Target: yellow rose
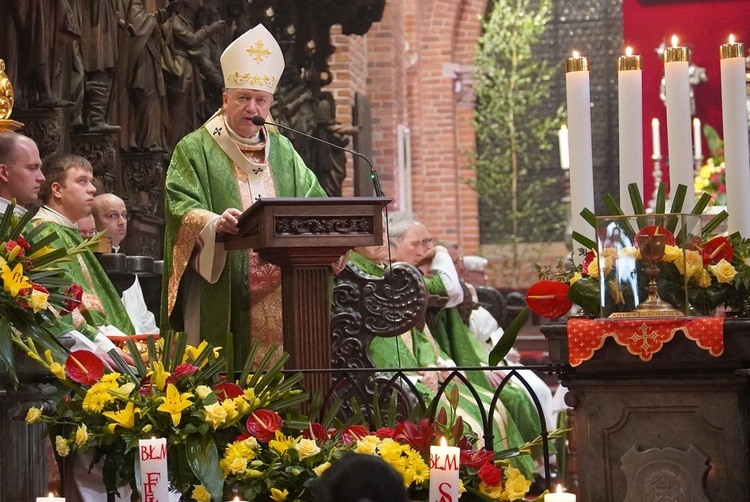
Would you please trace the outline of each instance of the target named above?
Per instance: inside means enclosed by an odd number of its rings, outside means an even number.
[[[702,288],[708,288],[711,284],[712,282],[711,277],[709,273],[706,269],[702,269],[701,275],[697,282],[698,282],[698,286]]]
[[[699,280],[703,266],[703,262],[702,255],[696,251],[688,250],[684,250],[684,259],[678,259],[673,262],[674,264],[682,275],[688,278],[694,277]]]
[[[211,495],[206,489],[203,485],[194,485],[193,491],[191,495],[192,499],[198,502],[211,502]]]
[[[588,267],[587,272],[589,276],[595,279],[599,279],[599,268],[598,257],[595,255],[593,260],[589,263]]]
[[[732,265],[724,259],[721,259],[720,262],[715,265],[711,265],[708,267],[710,271],[717,279],[719,283],[724,283],[728,284],[732,283],[736,275],[736,271]]]
[[[295,450],[297,450],[300,460],[313,456],[319,453],[321,450],[316,443],[315,440],[302,438],[295,446]]]
[[[369,441],[359,440],[361,441],[357,441],[357,445],[355,449],[357,453],[373,455],[376,453],[377,448],[377,444]]]
[[[195,388],[196,394],[199,398],[199,399],[203,400],[212,392],[211,388],[205,385],[200,385]],[[203,489],[202,485],[196,485],[201,487]]]
[[[225,399],[220,406],[225,410],[226,414],[226,420],[228,421],[232,420],[237,417],[238,413],[236,408],[235,403],[232,399]]]
[[[284,502],[289,494],[288,490],[285,489],[282,491],[275,488],[271,488],[271,498],[276,502]]]
[[[55,440],[55,445],[57,453],[62,457],[66,457],[70,452],[69,444],[62,436],[58,435]]]
[[[89,436],[88,435],[87,427],[84,423],[77,428],[75,437],[75,441],[76,445],[80,447],[84,445],[87,441]]]
[[[43,413],[41,408],[31,407],[28,411],[25,420],[27,424],[33,424],[37,422],[41,419]]]
[[[313,471],[317,477],[321,477],[326,470],[331,466],[331,462],[326,462],[322,464],[314,468],[313,467]]]
[[[224,423],[227,417],[227,413],[225,409],[217,401],[216,403],[209,405],[204,406],[205,417],[204,418],[205,422],[211,424],[214,430],[215,430]]]
[[[40,311],[46,309],[48,304],[48,293],[43,292],[33,289],[30,297],[28,302],[30,307],[34,310],[35,313]]]
[[[665,245],[665,251],[663,256],[662,261],[669,262],[675,262],[679,260],[681,261],[683,256],[682,250],[678,247],[675,246]]]

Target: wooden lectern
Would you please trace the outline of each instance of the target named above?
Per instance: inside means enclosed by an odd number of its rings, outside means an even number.
[[[331,267],[341,256],[354,247],[379,245],[383,243],[383,210],[392,199],[387,197],[340,198],[271,198],[259,200],[244,212],[239,220],[239,234],[225,237],[226,250],[253,249],[265,260],[281,267],[283,336],[284,349],[292,357],[286,369],[326,369],[331,367],[330,314],[329,284],[332,271]],[[329,389],[330,374],[306,373],[304,383],[309,392]]]

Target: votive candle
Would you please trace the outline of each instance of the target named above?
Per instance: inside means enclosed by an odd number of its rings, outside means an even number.
[[[750,159],[748,139],[748,123],[746,103],[745,62],[745,45],[734,41],[734,37],[730,35],[729,43],[721,45],[720,59],[724,145],[725,171],[727,196],[728,228],[729,233],[739,232],[744,237],[750,237]]]
[[[694,183],[690,120],[689,51],[687,47],[677,45],[677,36],[672,37],[672,47],[667,47],[664,52],[665,70],[668,153],[669,157],[670,195],[673,200],[678,185],[685,185],[691,194]],[[687,196],[682,210],[691,211],[693,197]]]
[[[576,498],[575,494],[567,493],[562,492],[562,486],[558,483],[556,492],[547,494],[544,495],[544,502],[576,502]]]
[[[429,499],[431,501],[449,500],[458,501],[459,497],[459,471],[460,449],[457,447],[448,447],[444,437],[442,437],[440,446],[430,446],[430,466]]]
[[[642,113],[642,57],[638,55],[633,55],[631,47],[626,47],[626,55],[618,57],[618,106],[619,128],[619,170],[620,192],[620,206],[625,214],[631,214],[635,211],[630,201],[628,185],[634,183],[639,187],[639,193],[643,193],[643,136]]]
[[[574,51],[573,56],[565,60],[567,107],[569,142],[571,206],[572,230],[593,240],[595,236],[594,230],[584,219],[580,214],[585,207],[594,212],[594,197],[591,122],[590,83],[589,78],[590,65],[588,57],[582,57]]]
[[[661,158],[660,137],[660,123],[658,118],[653,118],[651,123],[652,133],[652,159],[657,160]]]
[[[49,495],[45,497],[38,497],[36,498],[36,502],[65,502],[65,498],[63,497],[58,497],[53,495],[53,493],[49,493]]]

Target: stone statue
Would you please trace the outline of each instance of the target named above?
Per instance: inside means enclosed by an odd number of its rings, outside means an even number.
[[[80,29],[67,0],[52,0],[45,2],[34,0],[0,0],[0,10],[3,14],[4,29],[0,31],[0,53],[6,60],[6,73],[14,85],[16,97],[16,107],[20,109],[37,108],[54,108],[70,104],[61,98],[57,89],[61,67],[60,62],[65,45],[80,37]]]
[[[162,65],[166,85],[168,105],[171,115],[167,124],[167,143],[170,148],[174,147],[180,139],[200,126],[196,112],[205,99],[202,86],[202,74],[223,80],[219,71],[203,58],[198,50],[202,42],[210,35],[225,28],[226,24],[223,20],[214,22],[208,26],[195,29],[193,21],[201,0],[173,0],[167,8],[155,14],[160,23],[166,42],[165,49],[162,53]],[[216,73],[214,77],[210,75],[212,71]]]
[[[316,174],[322,187],[329,196],[342,196],[342,182],[346,177],[346,169],[347,159],[344,151],[318,142],[313,142],[311,146],[314,152],[314,159],[309,165]],[[359,126],[337,123],[335,115],[335,102],[332,94],[326,91],[321,93],[316,109],[316,121],[315,136],[321,139],[345,148],[349,142],[348,136],[352,136],[359,132]]]
[[[118,112],[120,129],[120,147],[126,151],[150,151],[167,150],[164,126],[168,112],[166,108],[166,90],[161,66],[163,41],[161,31],[155,17],[146,11],[143,0],[119,0],[119,10],[124,16],[127,23],[133,27],[135,37],[120,36],[120,58],[117,69],[118,91]]]

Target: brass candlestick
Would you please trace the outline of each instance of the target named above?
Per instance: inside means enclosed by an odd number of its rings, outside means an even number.
[[[650,264],[645,272],[649,275],[648,294],[648,298],[634,309],[639,315],[646,316],[684,316],[684,314],[659,297],[656,278],[659,274],[659,268],[656,264],[663,258],[665,250],[666,234],[656,234],[654,235],[638,235],[637,240],[642,259],[646,260]]]

